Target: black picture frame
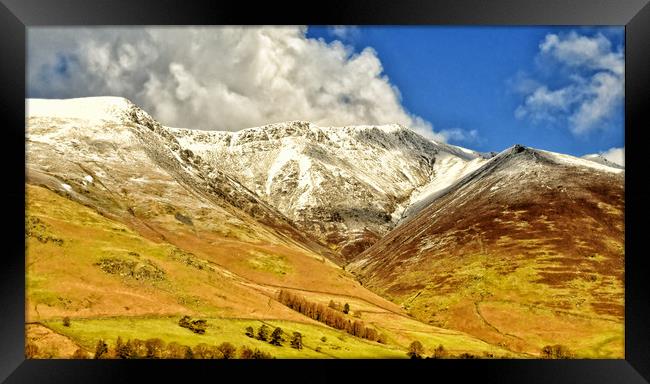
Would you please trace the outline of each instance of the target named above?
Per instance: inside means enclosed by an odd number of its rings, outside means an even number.
[[[650,334],[647,255],[644,251],[644,223],[648,207],[644,177],[650,96],[650,0],[504,0],[386,1],[306,2],[284,5],[273,2],[259,3],[164,0],[115,1],[53,0],[0,0],[0,115],[2,119],[2,198],[5,221],[0,284],[0,379],[9,383],[46,382],[130,382],[145,373],[148,382],[195,374],[213,380],[225,379],[224,372],[247,380],[255,376],[264,381],[301,381],[316,382],[381,379],[393,381],[419,377],[418,381],[475,379],[479,382],[520,383],[641,383],[650,381]],[[25,112],[26,29],[33,26],[78,25],[204,25],[209,24],[427,24],[450,25],[625,25],[625,101],[626,190],[625,360],[498,360],[346,361],[337,362],[315,361],[124,361],[26,360],[24,356],[25,257],[24,228],[25,179]]]

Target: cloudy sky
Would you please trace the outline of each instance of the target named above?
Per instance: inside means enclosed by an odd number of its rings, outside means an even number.
[[[57,98],[110,95],[128,97],[165,125],[212,130],[235,130],[286,120],[308,120],[323,125],[335,125],[400,123],[428,137],[483,151],[500,151],[516,143],[580,156],[589,153],[604,153],[612,160],[623,164],[624,126],[624,41],[623,28],[549,27],[280,27],[70,28],[29,28],[28,33],[28,97]]]

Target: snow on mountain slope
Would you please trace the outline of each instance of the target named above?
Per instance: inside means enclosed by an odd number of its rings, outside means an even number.
[[[308,232],[314,234],[347,257],[357,254],[386,233],[396,224],[414,192],[437,182],[448,183],[473,164],[484,161],[477,152],[431,141],[400,125],[331,127],[320,127],[308,122],[296,121],[246,129],[238,132],[211,132],[174,128],[168,128],[183,147],[189,149],[235,178]]]
[[[583,330],[588,327],[598,334],[609,331],[616,341],[612,346],[612,354],[622,354],[623,328],[614,325],[624,317],[624,171],[585,160],[517,145],[499,154],[463,177],[353,260],[346,269],[358,275],[364,286],[403,305],[419,320],[460,329],[494,343],[502,343],[515,350],[536,352],[545,344],[562,343],[572,349],[585,348]],[[575,323],[581,318],[590,320],[576,328]],[[594,348],[599,342],[593,341],[587,348]]]
[[[119,97],[89,97],[85,98],[61,99],[26,99],[26,115],[30,117],[44,117],[53,119],[57,118],[62,119],[78,119],[97,122],[102,121],[121,122],[125,112],[131,109],[133,105],[129,100]]]
[[[624,169],[624,166],[621,165],[613,162],[607,159],[603,156],[599,154],[589,154],[581,157],[581,158],[611,167],[620,169]]]
[[[182,147],[169,132],[145,112],[126,99],[103,97],[65,100],[27,99],[27,167],[28,181],[64,193],[79,202],[126,221],[155,237],[160,237],[160,231],[153,229],[157,223],[177,222],[176,214],[192,219],[194,230],[201,228],[200,222],[205,224],[204,230],[216,230],[224,235],[248,241],[263,239],[270,243],[294,242],[333,257],[337,257],[295,228],[293,223],[238,182]],[[210,223],[212,217],[219,217],[219,224]]]
[[[472,177],[472,173],[479,170],[483,166],[497,160],[501,156],[505,153],[515,150],[520,150],[525,147],[516,144],[515,146],[504,151],[497,155],[490,158],[480,157],[473,160],[460,166],[452,167],[448,167],[446,173],[447,177],[437,180],[423,187],[420,192],[412,195],[411,199],[398,224],[400,225],[407,221],[436,200],[444,195],[451,189],[455,188],[455,183],[460,183],[467,177]],[[561,164],[586,168],[598,171],[613,173],[624,173],[624,169],[621,167],[609,162],[611,164],[595,162],[582,158],[578,158],[573,156],[537,149],[525,149],[533,152],[537,156],[541,156],[548,160]]]

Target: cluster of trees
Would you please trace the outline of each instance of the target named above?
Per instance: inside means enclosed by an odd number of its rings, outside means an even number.
[[[564,345],[557,344],[555,345],[547,345],[542,348],[541,354],[542,358],[551,359],[570,359],[574,357],[573,353]]]
[[[111,348],[103,339],[98,340],[95,350],[94,359],[234,359],[238,358],[243,359],[271,359],[271,355],[258,349],[253,350],[247,346],[243,346],[238,349],[231,343],[225,342],[218,345],[209,345],[205,343],[201,343],[193,347],[173,342],[166,344],[162,339],[156,338],[146,340],[134,339],[130,339],[125,342],[119,336],[116,342]],[[88,356],[84,353],[75,353],[74,358],[87,358]]]
[[[330,300],[328,307],[333,309],[345,313],[343,314],[348,314],[350,310],[350,307],[348,303],[343,304],[342,306],[341,303]]]
[[[423,346],[420,342],[416,340],[411,343],[407,351],[407,355],[412,359],[420,359],[424,358],[425,350]],[[445,358],[449,356],[446,350],[443,345],[439,345],[439,346],[435,348],[431,356],[426,358],[436,359],[440,359]],[[462,355],[461,354],[460,358],[469,358]]]
[[[179,326],[189,329],[193,332],[199,334],[204,334],[207,327],[207,321],[202,319],[192,320],[190,316],[183,316],[179,321]]]
[[[470,359],[478,359],[479,356],[469,353],[465,352],[458,355],[452,355],[445,349],[443,345],[440,345],[434,349],[432,354],[429,356],[425,356],[425,350],[422,344],[418,341],[413,341],[409,346],[407,352],[407,356],[413,359],[443,359],[447,358]],[[484,352],[482,358],[496,358],[493,354],[488,352]]]
[[[328,307],[322,304],[308,301],[303,297],[281,289],[278,296],[278,301],[284,305],[309,317],[315,320],[337,329],[343,330],[352,335],[381,343],[386,343],[386,338],[384,334],[380,335],[374,328],[366,327],[362,321],[358,320],[352,321],[344,315],[348,313],[351,307],[346,303],[341,312],[330,306],[334,305],[338,305],[332,301]]]
[[[260,326],[256,334],[252,326],[248,326],[245,331],[245,333],[248,337],[255,338],[262,341],[268,342],[273,345],[278,346],[282,346],[282,343],[286,341],[284,337],[284,331],[280,327],[276,327],[269,335],[270,328],[264,324]],[[302,336],[300,332],[293,332],[293,333],[290,339],[290,344],[292,348],[301,349],[303,348],[302,340]]]

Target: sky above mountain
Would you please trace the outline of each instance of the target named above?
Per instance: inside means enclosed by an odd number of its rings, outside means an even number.
[[[309,120],[321,125],[343,125],[401,123],[428,137],[483,151],[500,151],[516,143],[579,156],[590,153],[608,153],[609,158],[623,164],[624,128],[624,29],[620,27],[366,27],[314,26],[273,28],[237,27],[116,28],[29,28],[28,33],[28,97],[57,98],[92,96],[121,96],[133,100],[165,125],[212,130],[234,130],[287,120]]]

